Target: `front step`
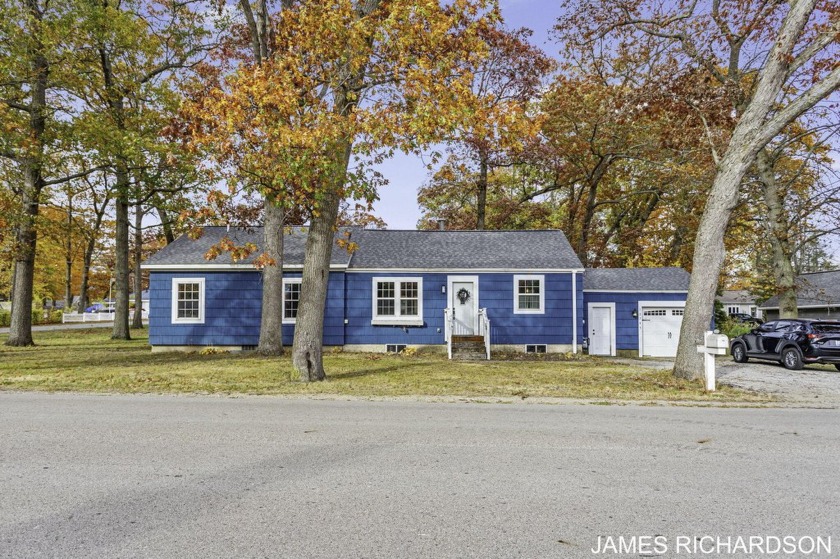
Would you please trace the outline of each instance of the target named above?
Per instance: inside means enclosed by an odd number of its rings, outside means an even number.
[[[484,343],[484,338],[481,336],[452,336],[452,359],[463,361],[481,361],[487,359],[486,351]]]

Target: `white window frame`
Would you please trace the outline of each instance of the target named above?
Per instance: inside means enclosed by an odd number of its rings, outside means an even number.
[[[282,324],[296,324],[296,318],[286,318],[285,314],[286,308],[286,301],[285,296],[286,290],[286,286],[290,284],[302,284],[302,278],[283,278],[282,282],[283,286],[283,292],[281,308],[281,312]]]
[[[423,277],[373,277],[372,282],[372,316],[371,325],[378,325],[422,326],[424,324],[423,317]],[[381,316],[377,315],[377,287],[379,282],[392,282],[396,284],[395,287],[395,315],[391,315]],[[418,316],[402,316],[399,314],[401,310],[401,297],[400,299],[401,285],[404,282],[416,282],[418,285]]]
[[[171,324],[203,324],[205,321],[205,304],[206,300],[205,293],[205,278],[201,277],[199,278],[173,278],[171,292],[172,301],[171,308]],[[183,284],[199,284],[199,316],[196,318],[190,318],[178,317],[178,287]]]
[[[513,281],[513,314],[545,314],[545,275],[533,275],[515,274]],[[539,281],[540,290],[539,297],[539,309],[521,309],[519,306],[519,282],[522,280],[535,280]]]

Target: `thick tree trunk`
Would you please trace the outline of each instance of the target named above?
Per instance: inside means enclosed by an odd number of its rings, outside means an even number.
[[[335,241],[334,232],[351,150],[351,144],[348,140],[343,147],[338,148],[335,175],[333,181],[318,207],[318,211],[312,218],[307,238],[298,315],[296,320],[293,349],[293,365],[298,372],[300,380],[306,382],[323,380],[326,376],[323,366],[322,354],[324,314],[329,276],[331,255]]]
[[[118,194],[116,198],[115,222],[115,288],[114,323],[111,339],[130,340],[129,321],[129,224],[127,194],[128,184],[127,173],[117,170],[117,184]]]
[[[39,210],[38,196],[41,188],[38,184],[42,182],[38,167],[31,166],[25,170],[25,184],[22,194],[24,213],[17,228],[15,243],[15,265],[12,289],[12,302],[9,337],[5,344],[9,346],[25,346],[34,345],[32,334],[32,321],[34,272],[37,237],[35,223]]]
[[[674,371],[676,377],[692,379],[703,377],[703,359],[695,346],[703,342],[703,333],[710,325],[715,294],[724,258],[724,236],[731,213],[737,203],[740,184],[749,167],[754,163],[757,155],[783,128],[836,89],[840,81],[840,69],[834,69],[830,75],[768,118],[769,113],[776,105],[793,57],[793,51],[814,8],[817,0],[803,0],[792,4],[777,33],[775,43],[757,77],[757,84],[750,102],[734,130],[728,147],[720,163],[696,237],[692,273]]]
[[[296,320],[293,350],[293,365],[298,372],[301,381],[307,382],[324,380],[326,376],[323,366],[322,353],[324,314],[329,276],[329,267],[334,241],[334,228],[340,203],[339,188],[326,193],[319,208],[319,214],[312,219],[307,239],[298,315]]]
[[[274,264],[265,266],[262,271],[263,286],[262,299],[262,309],[259,344],[257,350],[262,355],[281,355],[283,351],[282,331],[283,273],[282,267],[283,261],[284,223],[285,210],[266,196],[265,203],[265,212],[263,250],[267,256],[273,260]]]
[[[488,164],[487,157],[482,155],[480,159],[480,166],[478,182],[478,186],[476,209],[477,214],[476,229],[484,231],[485,227],[488,181]]]
[[[133,254],[133,280],[134,302],[135,310],[132,319],[131,328],[143,328],[142,317],[142,273],[141,269],[143,240],[142,235],[142,224],[143,212],[142,207],[138,204],[135,211],[134,249]]]
[[[40,197],[45,185],[41,160],[43,156],[43,141],[46,130],[46,94],[48,86],[49,62],[41,51],[39,26],[43,14],[34,2],[29,2],[28,7],[32,20],[32,31],[37,47],[32,53],[32,80],[30,84],[31,96],[28,109],[30,141],[30,152],[22,161],[23,188],[21,194],[21,219],[16,231],[15,246],[15,269],[12,290],[12,310],[10,320],[10,331],[6,346],[26,346],[35,344],[32,337],[32,306],[35,260],[37,240],[36,221],[39,211]]]
[[[779,306],[780,318],[798,318],[797,296],[795,286],[795,273],[791,260],[792,252],[790,248],[789,229],[784,210],[784,201],[778,187],[773,160],[766,147],[757,154],[756,163],[759,179],[762,185],[765,203],[768,209],[767,222],[767,229],[771,250],[771,264],[775,280],[776,292],[779,296]]]

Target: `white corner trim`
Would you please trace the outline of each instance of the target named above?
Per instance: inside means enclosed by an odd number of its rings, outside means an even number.
[[[532,274],[515,274],[513,277],[513,314],[545,314],[545,294],[546,288],[544,275]],[[539,280],[539,309],[519,309],[519,280]]]
[[[206,301],[205,292],[205,278],[200,277],[196,278],[172,278],[171,289],[171,324],[203,324],[205,321],[205,305]],[[178,318],[178,285],[183,284],[189,284],[194,283],[199,285],[199,314],[198,318]]]
[[[571,276],[572,290],[571,288],[572,296],[572,353],[575,354],[577,353],[577,302],[577,292],[576,287],[577,277],[576,272],[572,272]]]

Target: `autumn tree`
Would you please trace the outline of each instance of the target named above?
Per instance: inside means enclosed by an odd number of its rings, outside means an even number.
[[[621,0],[607,3],[596,0],[573,6],[561,25],[578,25],[582,41],[607,40],[626,50],[654,45],[670,75],[688,68],[703,68],[714,78],[728,97],[736,123],[728,141],[715,151],[717,172],[698,229],[693,258],[694,265],[674,372],[678,377],[697,378],[703,375],[702,359],[696,348],[710,322],[715,294],[724,257],[724,238],[731,214],[738,202],[741,183],[760,152],[787,126],[823,100],[835,93],[840,83],[840,69],[837,65],[837,37],[840,15],[835,2],[810,0],[782,3],[766,0],[712,0],[708,2],[689,0],[665,4],[643,0]]]
[[[476,215],[473,229],[485,229],[488,188],[488,177],[496,168],[512,166],[539,129],[540,114],[528,110],[537,96],[545,78],[555,67],[554,62],[539,49],[528,42],[532,32],[525,28],[512,31],[493,27],[481,29],[481,38],[487,45],[487,56],[479,60],[476,68],[468,68],[472,76],[470,87],[470,110],[467,118],[462,119],[450,144],[452,155],[446,165],[464,166],[467,162],[474,168],[476,177],[474,189]]]
[[[204,15],[195,9],[194,4],[167,0],[85,0],[80,35],[85,44],[80,55],[97,71],[86,74],[84,98],[88,110],[85,123],[89,149],[95,150],[102,163],[112,169],[114,181],[116,271],[115,317],[112,338],[129,340],[129,209],[132,204],[135,170],[146,165],[144,148],[157,141],[161,128],[155,123],[161,111],[172,111],[170,79],[173,72],[195,63],[207,49]]]
[[[245,114],[247,125],[235,130],[236,145],[262,145],[261,151],[239,150],[256,162],[251,166],[290,202],[310,209],[311,216],[306,245],[300,304],[296,322],[293,361],[303,381],[323,380],[322,346],[323,320],[330,261],[340,204],[343,199],[373,199],[370,166],[397,149],[409,151],[438,140],[452,132],[468,97],[470,75],[459,70],[486,52],[478,31],[495,20],[495,14],[481,15],[482,5],[462,0],[443,6],[432,0],[414,2],[369,0],[361,2],[344,0],[328,5],[316,2],[298,2],[286,7],[267,32],[275,43],[272,56],[264,58],[258,67],[246,65],[198,98],[194,109],[199,121],[226,119],[225,114]]]
[[[82,70],[72,55],[76,47],[75,27],[78,23],[77,2],[53,2],[37,0],[4,2],[0,8],[0,156],[14,164],[15,172],[6,175],[14,177],[15,183],[10,188],[17,201],[13,220],[15,231],[13,247],[14,261],[13,298],[10,334],[6,344],[14,346],[33,345],[31,317],[37,241],[37,222],[46,189],[70,179],[62,174],[60,159],[61,145],[74,112],[72,90]]]

